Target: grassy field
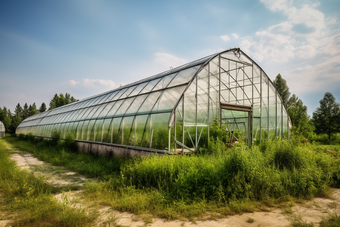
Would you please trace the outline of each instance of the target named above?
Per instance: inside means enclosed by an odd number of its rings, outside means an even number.
[[[136,214],[149,213],[156,216],[169,219],[193,218],[203,216],[208,211],[213,217],[264,209],[268,206],[283,206],[287,202],[327,195],[329,187],[336,187],[340,186],[339,146],[302,144],[291,141],[275,141],[250,148],[243,146],[231,149],[225,149],[223,143],[212,144],[209,152],[192,155],[168,156],[163,157],[153,156],[145,158],[131,158],[101,157],[72,151],[65,143],[59,142],[53,146],[46,141],[29,138],[25,140],[21,138],[9,137],[5,139],[18,149],[28,151],[43,160],[53,164],[66,166],[73,170],[88,176],[100,178],[101,182],[85,184],[84,192],[89,201],[94,200],[101,204],[108,205],[117,210],[131,212]]]
[[[97,215],[95,213],[87,214],[84,209],[78,209],[72,208],[67,204],[67,200],[61,204],[52,196],[61,191],[47,184],[40,178],[35,177],[32,173],[20,170],[10,158],[10,154],[9,153],[11,148],[6,146],[4,139],[0,138],[0,196],[2,200],[0,208],[0,212],[1,212],[12,218],[9,219],[14,220],[14,226],[78,226],[91,225]],[[7,218],[2,216],[2,219]]]

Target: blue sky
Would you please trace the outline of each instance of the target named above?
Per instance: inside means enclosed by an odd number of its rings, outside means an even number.
[[[75,0],[60,0],[56,1],[36,0],[27,1],[11,0],[0,0],[0,107],[6,106],[14,111],[15,105],[36,102],[38,108],[43,101],[48,105],[54,94],[68,92],[79,100],[155,74],[185,63],[225,49],[239,47],[262,67],[272,80],[279,72],[286,79],[292,94],[296,94],[307,105],[310,116],[315,110],[326,91],[331,92],[340,103],[340,1],[336,0],[309,1],[305,0],[254,0],[220,1],[216,0],[202,1],[151,1]]]

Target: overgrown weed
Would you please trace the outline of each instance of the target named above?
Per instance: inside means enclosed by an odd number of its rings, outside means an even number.
[[[0,138],[0,191],[4,197],[0,210],[15,214],[14,226],[39,226],[43,225],[68,226],[80,226],[90,224],[95,218],[95,214],[86,214],[85,210],[72,208],[66,204],[59,204],[53,197],[53,193],[55,193],[59,190],[46,183],[40,178],[35,177],[33,174],[26,171],[19,170],[13,161],[10,160],[9,151],[5,146],[4,140]]]
[[[241,144],[239,148],[231,148],[227,149],[224,142],[227,138],[213,138],[209,144],[208,148],[196,154],[160,157],[156,155],[144,158],[124,158],[112,157],[108,158],[75,152],[59,140],[57,146],[51,146],[48,141],[28,140],[24,141],[20,138],[6,138],[20,149],[28,151],[42,159],[56,165],[64,165],[80,173],[102,179],[102,182],[90,183],[85,184],[85,193],[89,200],[95,200],[102,204],[109,205],[114,209],[121,211],[128,211],[136,214],[151,213],[159,217],[170,219],[202,217],[207,211],[225,215],[269,209],[265,207],[279,206],[286,207],[287,203],[329,194],[329,186],[336,187],[340,186],[339,150],[333,150],[329,153],[329,148],[310,144],[299,144],[294,141],[275,140],[263,142],[258,146],[254,145],[250,149]]]

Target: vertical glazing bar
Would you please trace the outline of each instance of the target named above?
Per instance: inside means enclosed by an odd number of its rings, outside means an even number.
[[[262,139],[262,111],[263,113],[262,108],[262,71],[260,71],[260,142]]]
[[[198,76],[197,74],[195,79],[196,81],[196,86],[195,99],[196,103],[195,112],[195,151],[196,151],[198,147],[197,132],[197,121],[198,115],[197,117],[198,113],[197,114],[198,109],[197,111],[198,105],[198,93],[197,95],[198,89]]]
[[[219,99],[218,97],[219,103],[218,102],[219,110],[219,127],[221,127],[222,119],[221,114],[222,116],[221,104],[221,76],[220,61],[221,61],[220,58],[221,58],[219,54],[218,68],[219,72]]]
[[[289,121],[290,119],[288,114],[288,110],[287,112],[287,139],[289,139],[290,135]]]
[[[277,121],[277,91],[275,88],[275,137],[279,136],[277,134],[277,126],[278,128]]]
[[[176,109],[174,112],[174,142],[173,140],[174,144],[174,151],[176,152],[177,151],[176,146],[176,142],[175,142],[177,138],[176,135],[176,122],[177,108]]]
[[[122,118],[121,128],[122,134],[122,138],[121,143],[123,146],[124,142],[124,124],[125,118]]]
[[[283,110],[284,106],[282,100],[281,102],[281,137],[282,139],[284,135],[283,133],[284,129],[283,131]]]
[[[168,132],[168,153],[170,153],[171,149],[171,137],[170,139],[171,135],[171,127],[169,127]]]
[[[231,85],[230,86],[231,81],[230,83],[231,78],[230,69],[231,71],[230,66],[230,60],[228,60],[228,89],[229,93],[228,98],[228,103],[230,103],[231,89],[230,91]]]
[[[185,97],[183,93],[182,102],[182,144],[184,144],[184,134],[185,136],[184,131],[184,122],[185,124],[184,117],[185,119],[184,110],[184,99],[185,101],[184,97]],[[182,154],[184,153],[184,149],[182,146]]]
[[[254,80],[253,65],[252,66],[252,73],[251,71],[252,75],[251,74],[252,79],[251,83],[252,85],[252,102],[251,104],[252,108],[252,112],[251,127],[251,143],[253,143],[253,129],[254,119],[253,114],[254,116],[253,112],[254,100],[254,86],[255,88]]]
[[[210,122],[211,124],[210,119],[210,99],[211,101],[210,96],[210,64],[208,64],[208,114],[207,112],[208,116],[208,146],[209,146],[210,130]]]
[[[150,148],[152,148],[152,143],[153,135],[152,120],[152,116],[154,115],[150,114],[149,119],[150,117],[150,133],[151,131],[150,136]]]
[[[136,139],[137,133],[136,135],[137,123],[137,116],[135,116],[134,121],[134,130],[135,128],[134,133],[134,146],[136,146]]]
[[[270,114],[270,104],[269,99],[270,95],[269,90],[269,81],[267,78],[268,83],[267,81],[267,88],[268,86],[267,93],[267,133],[268,141],[269,143],[270,133],[270,120],[269,122]]]

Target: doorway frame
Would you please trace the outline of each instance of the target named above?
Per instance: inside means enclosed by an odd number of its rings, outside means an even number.
[[[252,135],[253,125],[252,121],[253,115],[253,106],[247,106],[234,104],[224,103],[220,102],[220,128],[222,124],[222,110],[227,110],[240,111],[247,112],[248,114],[248,147],[250,147],[252,143]]]

